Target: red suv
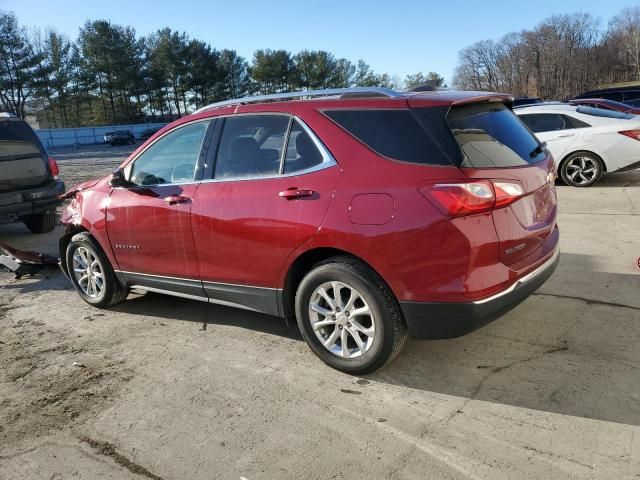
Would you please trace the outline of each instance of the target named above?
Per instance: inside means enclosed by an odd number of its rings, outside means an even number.
[[[140,147],[110,177],[84,184],[66,194],[72,200],[62,218],[67,227],[60,243],[62,267],[83,299],[96,307],[108,307],[124,300],[130,289],[141,289],[297,319],[301,332],[313,351],[325,362],[348,373],[361,374],[381,368],[399,352],[408,334],[418,339],[439,339],[460,336],[493,320],[523,301],[553,273],[558,261],[558,230],[553,158],[510,110],[511,96],[468,92],[399,93],[391,90],[362,88],[305,92],[238,99],[208,106],[163,128]]]

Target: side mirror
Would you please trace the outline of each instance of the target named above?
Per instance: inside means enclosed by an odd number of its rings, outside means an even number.
[[[116,188],[125,188],[131,184],[126,180],[124,172],[122,169],[118,168],[111,175],[109,183],[111,187]]]

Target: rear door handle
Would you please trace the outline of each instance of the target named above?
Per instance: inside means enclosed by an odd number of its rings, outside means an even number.
[[[163,199],[167,204],[172,205],[188,202],[190,198],[178,195],[173,195],[166,197]]]
[[[558,136],[557,138],[563,138],[572,137],[576,135],[575,133],[569,133],[565,134],[559,135]]]
[[[309,197],[313,196],[314,192],[313,190],[305,189],[300,189],[296,187],[291,187],[286,190],[279,193],[279,196],[288,200],[293,199],[300,198]]]

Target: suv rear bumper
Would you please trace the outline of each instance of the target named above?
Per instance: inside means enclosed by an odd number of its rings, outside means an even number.
[[[506,289],[486,299],[473,302],[448,303],[430,302],[413,302],[401,301],[400,304],[412,338],[419,339],[444,339],[462,336],[495,320],[517,306],[542,285],[554,272],[559,261],[559,251],[557,247],[551,258],[535,270],[520,279]]]
[[[64,192],[64,183],[60,180],[56,180],[51,184],[40,188],[4,193],[0,194],[0,223],[4,223],[16,220],[22,217],[44,212],[52,209],[61,203],[57,197]]]

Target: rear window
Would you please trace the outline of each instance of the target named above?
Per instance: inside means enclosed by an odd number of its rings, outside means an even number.
[[[409,110],[371,109],[369,110],[346,110],[324,111],[326,115],[376,153],[395,160],[428,165],[442,165],[451,166],[452,162],[447,157],[432,137]]]
[[[14,120],[9,120],[5,121],[0,121],[0,157],[27,155],[36,155],[40,156],[43,152],[40,142],[38,138],[29,125],[22,121]]]
[[[544,159],[546,155],[537,140],[512,111],[502,104],[498,103],[485,103],[468,105],[452,108],[447,117],[447,121],[454,136],[463,153],[462,167],[482,168],[497,167],[513,167],[535,163]]]
[[[579,106],[576,110],[578,113],[600,117],[612,118],[617,119],[631,119],[635,117],[635,115],[627,113],[611,110],[598,109],[596,108],[585,106]]]

